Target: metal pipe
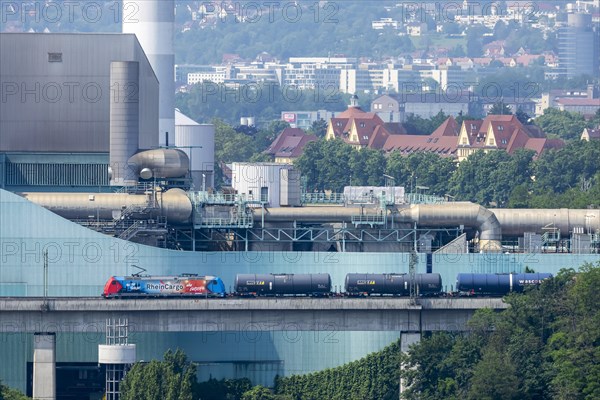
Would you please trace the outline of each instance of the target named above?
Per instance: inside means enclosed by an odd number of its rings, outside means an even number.
[[[588,232],[593,232],[600,231],[600,210],[580,209],[563,209],[489,209],[495,214],[499,221],[504,235],[515,236],[519,236],[526,232],[545,233],[544,227],[550,228],[555,227],[564,233],[569,233],[573,231],[574,227],[582,227]]]
[[[451,202],[453,203],[429,205],[415,205],[404,211],[400,211],[399,215],[401,222],[410,221],[422,226],[440,227],[462,225],[477,229],[479,232],[479,246],[482,251],[501,251],[502,227],[494,213],[487,209],[477,204],[466,202]]]
[[[110,220],[118,217],[118,213],[129,207],[134,207],[139,210],[144,210],[144,218],[150,218],[158,216],[166,216],[168,221],[172,223],[185,223],[189,221],[192,211],[192,205],[186,193],[180,189],[172,189],[165,192],[158,192],[154,200],[155,193],[139,194],[113,193],[19,193],[22,197],[51,211],[67,219],[95,219]]]

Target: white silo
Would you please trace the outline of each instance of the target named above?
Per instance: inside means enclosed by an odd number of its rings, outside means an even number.
[[[205,190],[210,187],[214,187],[214,159],[215,137],[215,129],[214,125],[208,124],[200,124],[176,110],[175,115],[176,119],[175,134],[175,146],[187,154],[190,162],[190,173],[194,190]]]
[[[175,8],[174,0],[129,0],[123,2],[122,23],[123,33],[132,33],[136,35],[159,81],[159,146],[167,145],[167,133],[172,139],[175,130],[174,101],[175,94],[173,37]]]

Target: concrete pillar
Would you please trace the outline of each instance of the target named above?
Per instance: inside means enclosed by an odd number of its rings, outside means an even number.
[[[55,333],[45,333],[34,333],[34,342],[33,347],[34,351],[33,358],[33,399],[38,400],[56,400],[56,338]]]
[[[402,332],[401,335],[401,342],[400,340],[401,351],[404,353],[408,352],[410,346],[416,343],[419,343],[421,339],[421,333],[417,332]],[[405,391],[407,387],[401,378],[399,383],[400,387],[400,395]],[[404,370],[404,365],[401,365],[401,370]]]

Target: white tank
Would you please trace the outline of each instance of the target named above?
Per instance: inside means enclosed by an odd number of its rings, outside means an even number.
[[[123,33],[132,33],[136,35],[159,81],[159,145],[163,147],[166,143],[166,132],[172,137],[175,131],[174,100],[175,95],[173,38],[175,6],[173,0],[128,0],[123,2],[122,25]]]
[[[176,110],[175,146],[180,150],[187,154],[190,161],[190,171],[193,183],[194,189],[204,189],[214,186],[214,159],[215,137],[215,129],[214,125],[208,124],[199,124]]]
[[[243,126],[248,126],[248,118],[246,117],[241,117],[240,120],[240,125]]]

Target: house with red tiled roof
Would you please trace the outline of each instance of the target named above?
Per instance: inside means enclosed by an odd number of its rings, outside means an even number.
[[[505,41],[503,40],[498,40],[489,43],[483,46],[484,54],[485,56],[490,57],[504,56],[505,54]]]
[[[402,135],[393,135],[387,138],[383,149],[386,153],[397,151],[404,155],[408,155],[415,152],[431,152],[444,157],[456,158],[458,138],[460,127],[454,118],[450,116],[430,135],[412,135],[408,134]]]
[[[305,133],[302,129],[287,127],[281,132],[264,153],[273,156],[276,163],[292,164],[295,159],[301,156],[306,145],[311,142],[319,140],[315,135],[310,135]]]
[[[381,149],[387,139],[391,134],[383,120],[375,113],[363,111],[358,105],[358,97],[354,95],[347,110],[330,119],[325,138],[331,140],[338,138],[342,139],[346,143],[358,148],[368,147],[377,149]]]
[[[592,140],[600,140],[600,126],[595,129],[593,129],[585,128],[580,138],[581,140],[588,141],[588,142]]]
[[[479,150],[487,151],[494,150],[504,150],[511,154],[518,149],[524,148],[534,150],[537,158],[544,150],[551,148],[558,148],[562,147],[564,143],[560,140],[546,138],[545,134],[536,126],[524,125],[513,115],[489,115],[483,120],[467,120],[463,121],[458,138],[458,147],[457,156],[459,162],[465,159],[471,154]]]

